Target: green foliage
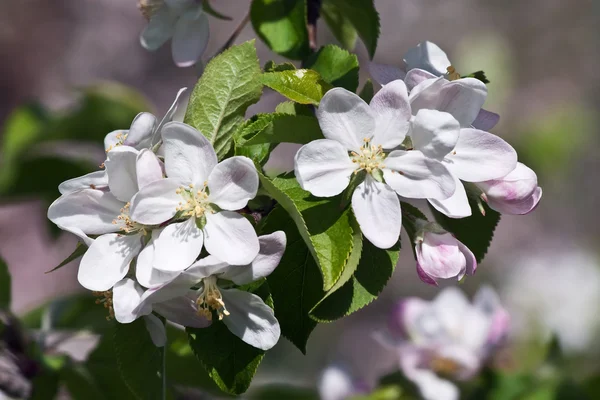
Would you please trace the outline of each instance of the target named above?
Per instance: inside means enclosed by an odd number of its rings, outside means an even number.
[[[263,67],[264,72],[279,72],[289,70],[294,70],[296,69],[295,65],[289,62],[286,62],[278,64],[271,60],[266,62],[264,67],[264,69]]]
[[[490,82],[486,76],[485,72],[480,70],[467,75],[466,77],[471,77],[479,80],[485,84],[491,83]]]
[[[304,69],[288,70],[277,72],[264,73],[260,79],[263,84],[278,92],[289,99],[302,104],[307,104],[318,105],[325,92],[332,87],[327,82],[323,81],[320,75],[316,71]]]
[[[348,51],[334,45],[328,45],[321,48],[320,50],[309,57],[306,63],[307,68],[317,71],[325,82],[337,87],[342,87],[354,93],[358,87],[359,79],[359,65],[357,56],[348,52]]]
[[[285,209],[294,221],[301,236],[317,263],[323,277],[323,290],[330,290],[339,278],[346,264],[352,250],[353,232],[351,225],[351,214],[349,208],[343,209],[339,208],[340,196],[332,198],[317,198],[302,189],[293,175],[278,177],[271,180],[259,173],[259,177],[263,188]]]
[[[365,83],[359,94],[359,95],[365,102],[370,103],[374,95],[374,89],[373,82],[369,78]]]
[[[324,15],[325,19],[336,36],[344,45],[349,44],[352,40],[353,31],[348,28],[350,24],[361,38],[367,49],[371,59],[374,57],[380,32],[380,26],[379,15],[374,5],[373,0],[323,0],[322,8],[325,10]],[[343,24],[338,27],[334,25],[339,22]],[[346,47],[351,48],[351,46]]]
[[[287,58],[300,60],[305,58],[310,52],[308,34],[306,23],[306,0],[253,0],[250,9],[251,22],[256,33],[267,45],[272,51]]]
[[[258,101],[261,95],[261,86],[258,79],[261,73],[253,40],[240,45],[231,47],[210,61],[207,65],[203,74],[196,85],[191,95],[184,121],[199,130],[213,145],[220,160],[231,150],[232,137],[238,125],[243,122],[245,113],[248,107]]]
[[[337,6],[334,2],[324,1],[321,7],[321,16],[324,20],[336,38],[342,45],[345,49],[352,51],[355,47],[358,36],[357,32],[352,23]]]
[[[317,265],[302,237],[293,219],[279,204],[274,209],[261,224],[261,235],[281,230],[286,233],[287,241],[287,247],[279,265],[267,278],[275,306],[275,315],[280,324],[282,335],[291,341],[302,353],[306,353],[307,340],[317,323],[309,317],[308,313],[323,296],[322,279]]]
[[[0,258],[0,310],[9,310],[11,303],[11,278],[8,266],[4,260]]]
[[[50,273],[55,271],[70,263],[78,258],[83,256],[87,250],[88,248],[84,243],[80,242],[79,241],[74,251],[64,260],[57,266],[52,269],[48,271],[46,271],[46,273]]]
[[[251,128],[256,132],[253,136],[246,135],[246,139],[237,141],[236,144],[246,146],[269,143],[279,143],[283,142],[292,143],[304,144],[317,139],[322,139],[323,135],[320,129],[318,121],[314,116],[310,116],[283,114],[261,114]],[[255,129],[255,127],[260,127],[260,129]]]
[[[406,202],[401,202],[402,218],[402,225],[410,239],[412,251],[416,259],[415,248],[416,238],[418,231],[417,220],[423,220],[428,221],[427,217],[417,208]]]

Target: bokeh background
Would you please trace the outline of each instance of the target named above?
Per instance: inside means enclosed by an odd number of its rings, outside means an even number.
[[[448,0],[375,0],[382,27],[375,62],[399,65],[406,50],[424,40],[431,40],[444,49],[459,72],[485,71],[490,81],[487,108],[502,115],[499,125],[492,130],[518,148],[520,159],[536,171],[544,193],[540,206],[530,216],[504,216],[496,230],[495,239],[477,274],[461,285],[469,294],[485,282],[495,287],[513,317],[513,346],[543,342],[555,331],[563,349],[578,361],[579,368],[596,366],[600,348],[600,255],[598,245],[600,237],[599,200],[600,145],[598,131],[599,82],[598,19],[592,0]],[[144,108],[162,115],[181,86],[193,87],[198,73],[194,68],[180,69],[173,64],[168,44],[154,54],[144,51],[138,37],[146,22],[137,9],[135,0],[7,0],[0,2],[0,141],[0,254],[6,259],[13,277],[13,311],[22,314],[54,298],[81,290],[77,283],[75,263],[49,275],[44,273],[70,254],[77,240],[50,228],[45,216],[49,201],[59,196],[55,183],[94,168],[103,159],[102,136],[114,128],[127,128],[137,109]],[[386,315],[395,301],[406,296],[433,297],[440,289],[426,286],[418,279],[408,238],[403,236],[403,252],[394,276],[379,299],[369,307],[342,321],[317,327],[308,344],[306,357],[284,339],[265,359],[255,382],[288,380],[312,386],[323,367],[332,362],[343,363],[357,375],[371,380],[394,364],[394,356],[381,351],[371,334],[385,324]],[[211,20],[211,37],[205,61],[221,47],[250,7],[248,0],[213,0],[214,7],[235,21]],[[280,98],[266,91],[262,101],[250,109],[251,113],[272,111]],[[368,79],[366,50],[359,41],[355,50],[361,63],[361,81]],[[318,44],[337,42],[322,22],[318,30]],[[258,41],[258,54],[263,63],[272,58],[283,62]],[[236,43],[256,37],[250,25],[246,26]],[[282,151],[280,163],[288,163],[292,153]]]

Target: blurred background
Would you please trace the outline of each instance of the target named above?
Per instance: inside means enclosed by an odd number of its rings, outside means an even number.
[[[433,41],[446,51],[458,72],[484,70],[491,83],[486,108],[502,115],[493,132],[508,140],[519,152],[520,160],[535,170],[545,194],[538,208],[528,216],[504,216],[496,230],[495,239],[476,276],[468,278],[461,287],[470,294],[485,282],[495,287],[512,315],[514,346],[543,342],[555,332],[563,350],[578,360],[579,368],[598,367],[600,322],[600,221],[595,213],[600,196],[599,115],[597,17],[591,0],[486,1],[482,0],[375,0],[382,26],[375,62],[399,65],[406,50],[424,40]],[[127,128],[139,109],[164,114],[180,87],[193,87],[198,73],[194,68],[180,69],[173,64],[168,44],[155,53],[148,53],[139,45],[139,34],[146,23],[133,0],[33,0],[9,1],[0,2],[0,124],[2,131],[0,154],[0,253],[8,263],[13,279],[13,311],[20,315],[54,298],[81,290],[76,280],[76,263],[51,274],[44,274],[72,252],[76,238],[58,232],[45,220],[48,203],[58,196],[57,183],[95,168],[103,159],[102,137],[112,129]],[[416,295],[431,298],[440,290],[423,284],[418,278],[408,238],[403,236],[403,252],[394,276],[379,299],[369,307],[341,321],[317,327],[308,344],[306,357],[284,339],[265,359],[254,384],[290,379],[299,384],[313,385],[323,367],[332,362],[343,363],[357,375],[373,380],[397,361],[374,342],[370,333],[385,325],[387,312],[399,298]],[[221,47],[248,10],[250,0],[217,0],[212,5],[235,21],[211,20],[211,37],[205,61]],[[267,91],[260,103],[252,107],[248,114],[273,111],[280,98]],[[360,40],[355,50],[361,62],[361,83],[367,79],[367,53]],[[337,43],[321,20],[318,31],[318,44]],[[257,41],[260,61],[282,60]],[[256,37],[250,25],[246,26],[236,43]],[[293,153],[282,151],[283,165]]]

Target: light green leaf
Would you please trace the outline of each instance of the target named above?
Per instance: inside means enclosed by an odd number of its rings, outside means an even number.
[[[342,87],[354,93],[358,87],[359,79],[359,65],[357,56],[348,52],[348,51],[334,45],[327,45],[314,54],[309,57],[306,63],[307,68],[317,71],[321,76],[323,80],[337,87]]]
[[[357,32],[351,22],[340,10],[333,2],[324,1],[321,8],[321,15],[338,41],[342,44],[342,46],[348,50],[352,51],[355,47],[358,36]]]
[[[283,143],[281,142],[304,144],[317,139],[322,139],[323,135],[319,126],[318,120],[313,116],[309,116],[282,114],[267,114],[268,117],[264,115],[258,118],[268,121],[260,131],[240,144],[245,145],[253,145],[267,143]]]
[[[47,274],[55,271],[59,269],[84,255],[88,248],[84,243],[80,242],[79,241],[75,249],[71,254],[57,266],[52,269],[45,272]]]
[[[308,314],[310,309],[323,297],[322,278],[317,265],[308,248],[302,238],[295,223],[290,216],[279,204],[261,223],[261,235],[281,230],[286,233],[287,241],[287,246],[279,265],[267,278],[275,306],[275,315],[280,324],[282,335],[292,342],[302,353],[306,353],[306,345],[310,334],[317,324]]]
[[[259,79],[261,73],[253,40],[240,45],[231,47],[213,59],[208,63],[204,72],[192,92],[184,121],[199,130],[213,145],[218,156],[221,160],[231,149],[232,137],[238,125],[243,122],[245,113],[248,107],[258,101],[261,95],[261,86]]]
[[[253,0],[250,9],[251,22],[254,29],[257,34],[273,52],[288,58],[302,60],[310,53],[307,27],[306,26],[306,0]]]
[[[320,76],[316,71],[304,69],[265,73],[261,76],[260,81],[265,85],[278,92],[289,99],[302,104],[307,104],[318,105],[325,92],[331,88],[329,84],[323,81]]]
[[[271,60],[266,62],[264,67],[264,69],[263,67],[264,72],[279,72],[289,70],[294,70],[296,69],[295,65],[289,62],[286,62],[278,64]]]
[[[379,15],[374,5],[373,0],[323,0],[323,9],[330,11],[325,14],[337,15],[336,20],[346,24],[346,21],[351,24],[364,43],[372,60],[375,53],[380,32],[380,24]]]
[[[314,108],[310,105],[301,104],[290,101],[286,101],[281,103],[276,106],[275,111],[277,113],[295,115],[314,116]]]
[[[349,209],[340,209],[340,196],[329,198],[317,198],[302,189],[293,175],[278,177],[271,180],[259,173],[259,178],[264,189],[285,209],[295,222],[300,234],[318,265],[323,277],[323,289],[326,291],[330,290],[339,278],[347,262],[351,252],[353,240],[351,222],[351,214]]]
[[[9,310],[11,303],[11,276],[9,271],[8,266],[4,260],[0,258],[0,310]]]
[[[365,83],[359,94],[359,95],[366,103],[370,103],[374,95],[374,89],[373,82],[369,78]]]

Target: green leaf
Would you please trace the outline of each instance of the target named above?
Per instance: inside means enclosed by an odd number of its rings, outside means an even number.
[[[248,388],[265,352],[246,343],[232,333],[222,321],[214,321],[210,327],[199,329],[187,328],[190,347],[199,361],[219,388],[226,393],[237,395],[245,392]],[[268,285],[263,284],[255,293],[268,303],[269,294]]]
[[[324,1],[321,7],[321,15],[337,40],[341,43],[344,48],[351,51],[354,49],[358,36],[357,32],[351,22],[333,2]]]
[[[317,323],[309,317],[309,311],[324,295],[322,288],[322,278],[316,263],[300,234],[295,223],[290,216],[279,204],[263,221],[261,225],[261,235],[281,230],[286,233],[287,241],[287,246],[279,265],[267,278],[275,306],[275,315],[280,324],[282,335],[292,342],[302,353],[306,353],[307,340]]]
[[[94,377],[91,374],[84,366],[75,364],[62,369],[60,372],[61,381],[65,384],[71,399],[76,400],[108,400],[103,391],[97,384]]]
[[[279,72],[289,70],[294,70],[296,69],[295,65],[289,62],[286,62],[278,64],[271,60],[266,62],[264,67],[264,69],[263,67],[264,72]]]
[[[323,289],[326,291],[331,289],[339,278],[351,253],[353,240],[353,231],[351,225],[351,214],[348,208],[340,209],[340,196],[329,198],[317,198],[301,188],[294,176],[290,174],[270,180],[259,172],[259,178],[264,189],[285,209],[295,222],[300,234],[318,265],[323,277]]]
[[[218,19],[223,20],[230,21],[233,19],[232,18],[221,13],[214,9],[211,5],[209,0],[203,0],[202,5],[202,7],[203,11],[212,16]]]
[[[196,85],[191,95],[184,121],[199,130],[213,145],[218,156],[221,160],[230,150],[233,134],[239,124],[243,122],[245,113],[248,107],[259,100],[262,92],[259,78],[261,73],[253,40],[237,46],[234,46],[217,56],[208,63],[203,74]]]
[[[374,88],[373,83],[371,79],[368,79],[365,83],[359,94],[359,95],[365,102],[370,103],[374,95]]]
[[[59,375],[54,371],[50,370],[44,367],[43,370],[35,376],[32,380],[32,393],[28,400],[42,400],[55,399],[58,393],[59,387]]]
[[[485,72],[480,70],[467,75],[467,76],[464,77],[471,77],[479,80],[485,84],[491,83],[490,82],[486,76]]]
[[[317,139],[322,139],[323,137],[318,121],[315,116],[309,116],[282,114],[268,114],[268,116],[264,116],[258,117],[268,121],[261,130],[260,130],[253,136],[247,139],[242,145],[253,145],[267,143],[283,143],[281,142],[292,143],[305,144]]]
[[[380,26],[379,15],[374,5],[373,0],[323,0],[323,9],[328,10],[326,14],[337,16],[335,21],[340,21],[351,25],[361,38],[367,49],[371,60],[375,53],[380,32]]]
[[[0,258],[0,310],[9,310],[11,303],[11,276],[9,271],[8,266],[4,260]]]
[[[265,73],[261,76],[260,81],[265,85],[278,92],[289,99],[302,104],[307,104],[318,105],[325,92],[332,87],[322,80],[320,75],[316,71],[304,69],[277,72]]]
[[[358,87],[359,79],[359,65],[357,56],[335,45],[328,45],[323,47],[317,52],[312,55],[307,59],[306,66],[311,69],[317,71],[321,76],[323,80],[337,87],[342,87],[354,93]]]
[[[88,248],[84,243],[80,242],[79,241],[75,249],[71,254],[57,266],[52,269],[45,272],[47,274],[55,271],[59,269],[84,255]]]
[[[314,111],[314,107],[310,105],[301,104],[290,101],[286,101],[281,103],[276,106],[275,111],[277,113],[294,115],[313,116],[315,115]]]
[[[450,218],[430,206],[430,208],[437,222],[445,229],[452,233],[465,245],[472,251],[478,262],[482,261],[491,243],[495,229],[500,219],[500,214],[490,208],[483,201],[482,204],[486,215],[482,215],[478,207],[477,199],[469,194],[469,201],[472,211],[472,215],[466,218],[456,219]]]
[[[250,15],[253,28],[262,41],[274,52],[288,58],[302,60],[310,53],[308,34],[306,23],[306,0],[253,0],[250,9]]]
[[[122,377],[130,391],[139,399],[161,399],[163,387],[163,379],[162,375],[164,348],[155,347],[147,330],[143,319],[139,319],[129,324],[117,324],[114,339],[115,352],[117,360],[118,367]]]

